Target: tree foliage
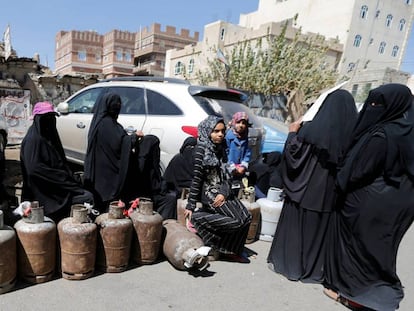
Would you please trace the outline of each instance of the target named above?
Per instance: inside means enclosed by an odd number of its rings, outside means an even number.
[[[227,87],[241,89],[251,93],[261,93],[265,95],[295,94],[299,92],[303,94],[301,103],[295,105],[304,105],[304,101],[317,95],[321,90],[334,85],[337,79],[337,74],[332,65],[327,65],[327,53],[329,46],[322,35],[301,36],[301,28],[297,30],[292,39],[287,38],[286,33],[288,24],[286,23],[282,29],[281,33],[277,36],[269,34],[265,37],[254,41],[246,41],[236,44],[227,56],[228,68],[216,59],[208,60],[209,68],[203,72],[198,72],[197,77],[201,84],[206,84],[216,81],[224,81]]]

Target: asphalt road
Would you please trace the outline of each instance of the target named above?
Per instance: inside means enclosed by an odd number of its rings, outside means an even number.
[[[246,246],[251,254],[251,263],[243,264],[214,260],[202,275],[192,275],[185,271],[177,271],[166,259],[154,264],[135,267],[120,273],[98,273],[85,280],[68,280],[57,275],[55,279],[46,283],[31,285],[21,282],[10,292],[0,295],[0,310],[4,311],[25,310],[23,311],[74,310],[102,311],[109,310],[174,310],[187,311],[221,310],[232,311],[257,310],[261,311],[308,310],[328,311],[348,309],[324,296],[321,286],[290,281],[268,269],[266,259],[270,246],[270,242],[260,240]],[[414,270],[411,265],[414,261],[414,230],[412,226],[403,240],[398,254],[397,271],[405,288],[405,297],[398,310],[409,311],[414,309]]]

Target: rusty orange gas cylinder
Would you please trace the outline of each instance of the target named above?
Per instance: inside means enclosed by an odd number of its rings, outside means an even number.
[[[17,265],[16,234],[13,228],[4,224],[4,217],[3,212],[4,211],[0,210],[0,294],[5,293],[11,290],[14,286],[16,282],[17,269]]]
[[[63,278],[71,280],[80,280],[88,278],[92,276],[94,272],[96,256],[97,234],[97,227],[95,223],[91,223],[87,214],[87,208],[80,204],[72,206],[71,217],[65,218],[58,223],[58,232],[61,254],[61,270]]]
[[[14,226],[17,235],[18,263],[18,275],[24,280],[30,283],[43,283],[51,280],[55,272],[56,262],[56,236],[57,234],[56,225],[53,220],[44,216],[44,211],[43,207],[39,206],[38,202],[34,201],[21,219]]]
[[[135,229],[136,237],[133,244],[133,252],[132,259],[138,264],[149,264],[154,263],[157,259],[159,254],[163,228],[162,223],[163,219],[161,215],[153,210],[153,202],[149,199],[140,197],[139,208],[130,215]]]
[[[178,200],[177,198],[177,218],[178,222],[184,226],[186,226],[185,212],[188,200],[189,188],[183,188],[182,191],[181,196]]]
[[[98,226],[99,231],[97,249],[97,268],[106,272],[121,272],[126,270],[128,266],[130,256],[131,240],[132,240],[133,226],[131,219],[125,217],[123,213],[124,208],[117,203],[119,202],[111,202],[108,213],[103,214],[97,217],[95,221]]]
[[[247,209],[252,215],[252,219],[249,228],[248,234],[245,243],[248,244],[252,243],[257,240],[260,233],[259,229],[261,213],[260,210],[260,206],[255,200],[255,192],[253,187],[249,187],[241,190],[239,196],[240,200]]]
[[[166,230],[166,235],[163,244],[163,251],[168,260],[173,266],[179,270],[195,269],[202,270],[207,267],[208,261],[208,254],[211,248],[204,245],[202,239],[196,234],[187,230],[187,228],[181,225],[177,220],[171,219],[163,220],[163,225]]]

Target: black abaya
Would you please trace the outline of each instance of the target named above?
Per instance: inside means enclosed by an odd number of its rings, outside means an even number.
[[[402,85],[390,84],[372,90],[363,108],[355,130],[355,139],[338,174],[338,184],[343,192],[343,197],[339,202],[334,224],[330,229],[325,270],[326,278],[326,286],[335,290],[342,296],[371,309],[391,311],[397,309],[404,295],[401,283],[396,273],[396,258],[400,242],[414,219],[414,129],[412,123],[403,117],[404,112],[411,106],[412,97],[408,88]]]
[[[282,169],[282,177],[285,196],[283,207],[268,257],[269,267],[291,280],[307,282],[315,282],[319,283],[323,281],[323,267],[326,249],[325,240],[336,198],[335,186],[336,166],[350,140],[350,135],[357,116],[355,104],[351,94],[343,90],[337,90],[329,95],[315,117],[313,121],[303,125],[298,133],[290,132],[288,136],[283,154]]]
[[[38,201],[44,208],[45,215],[51,217],[58,214],[62,217],[70,216],[69,215],[73,197],[81,195],[86,192],[82,187],[75,179],[67,163],[59,136],[56,129],[55,112],[41,115],[35,115],[32,126],[29,129],[22,142],[21,147],[20,156],[23,179],[22,201]],[[91,196],[88,203],[93,203]],[[60,219],[52,217],[57,221]]]
[[[88,134],[88,146],[84,164],[84,175],[85,185],[94,193],[101,212],[105,211],[109,202],[115,200],[119,200],[127,177],[131,152],[135,145],[137,139],[136,135],[128,135],[122,126],[116,121],[120,110],[121,100],[118,95],[109,93],[100,98],[96,104],[94,115]]]

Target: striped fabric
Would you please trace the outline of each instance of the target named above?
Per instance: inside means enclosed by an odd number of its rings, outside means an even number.
[[[247,235],[251,218],[250,213],[238,199],[232,197],[230,183],[226,176],[225,172],[222,165],[211,167],[203,165],[204,149],[198,144],[195,151],[193,182],[190,190],[187,208],[193,210],[192,218],[191,220],[198,233],[206,245],[214,248],[223,253],[232,253],[241,255]],[[209,205],[217,194],[222,194],[226,197],[226,201],[220,208],[214,208]],[[202,202],[204,207],[196,209],[196,202]]]

